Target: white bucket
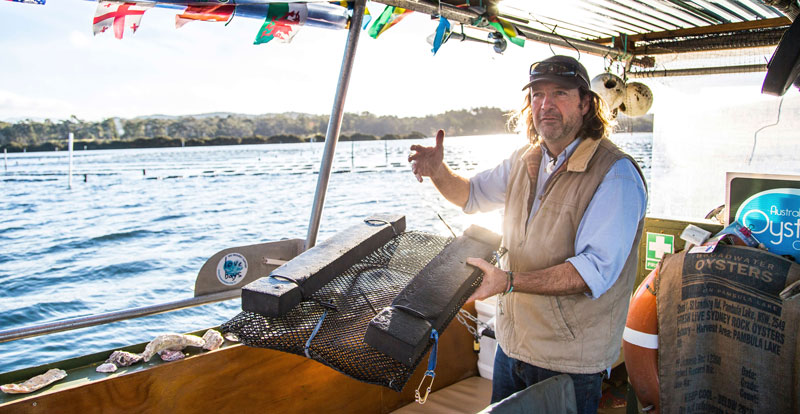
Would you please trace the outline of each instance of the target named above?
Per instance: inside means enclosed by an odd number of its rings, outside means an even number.
[[[479,375],[484,378],[491,380],[493,372],[493,366],[496,347],[496,340],[482,335],[480,342],[480,350],[478,364]],[[475,305],[479,321],[489,324],[492,330],[495,330],[494,319],[496,308],[497,296],[493,296],[484,300],[476,300]],[[478,332],[479,334],[483,331],[479,326]]]

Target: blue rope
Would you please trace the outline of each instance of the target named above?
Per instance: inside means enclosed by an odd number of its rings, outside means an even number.
[[[436,365],[437,361],[438,339],[438,333],[434,328],[432,330],[430,338],[434,339],[434,342],[429,358],[427,370],[424,374],[434,378],[436,373],[434,372]]]
[[[322,315],[304,346],[304,351],[307,358],[311,359],[309,351],[310,346],[313,339],[318,332],[328,312],[328,308],[325,309]]]

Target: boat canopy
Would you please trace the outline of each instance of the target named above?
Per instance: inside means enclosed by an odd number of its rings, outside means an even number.
[[[731,0],[574,0],[552,1],[508,0],[488,3],[474,0],[453,1],[460,4],[452,5],[416,0],[380,0],[385,4],[445,17],[471,29],[494,31],[496,27],[489,24],[494,20],[501,22],[507,34],[556,46],[569,48],[607,58],[610,66],[615,62],[623,66],[627,76],[635,77],[766,71],[768,58],[797,14],[797,7],[790,1]]]

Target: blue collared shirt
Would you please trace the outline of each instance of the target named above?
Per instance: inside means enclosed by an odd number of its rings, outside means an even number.
[[[598,187],[583,216],[577,230],[574,248],[576,255],[567,259],[577,270],[591,291],[591,298],[598,298],[614,284],[623,267],[635,237],[638,223],[646,213],[647,197],[643,181],[635,166],[626,157],[614,163]],[[511,158],[505,160],[496,167],[479,173],[470,179],[470,196],[463,210],[467,213],[483,212],[503,207],[511,164]],[[575,150],[581,141],[576,139],[560,154],[554,158],[546,151],[542,151],[542,158],[535,194],[541,194],[550,175],[558,169]],[[540,208],[541,201],[536,196],[528,222]]]

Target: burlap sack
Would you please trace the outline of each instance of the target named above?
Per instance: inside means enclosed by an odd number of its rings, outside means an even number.
[[[782,301],[778,295],[785,287],[800,278],[800,265],[764,251],[748,247],[719,245],[714,252],[707,254],[689,254],[682,252],[665,258],[662,263],[657,284],[657,303],[659,338],[658,366],[661,409],[663,413],[796,413],[799,407],[798,365],[797,324],[800,313],[800,297]]]

